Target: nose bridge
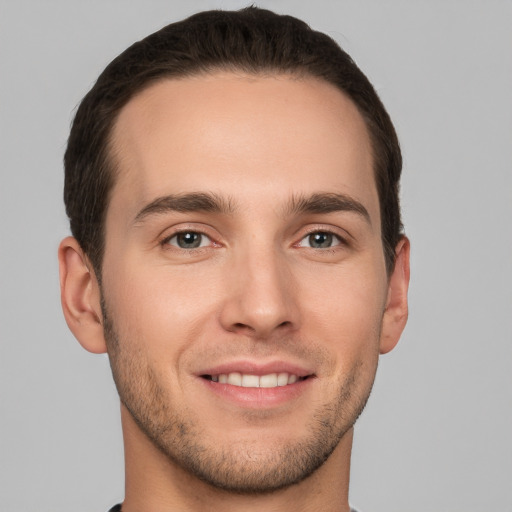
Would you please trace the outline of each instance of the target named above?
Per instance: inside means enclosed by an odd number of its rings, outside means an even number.
[[[291,328],[297,324],[298,320],[297,309],[292,291],[293,287],[293,279],[285,256],[274,243],[260,243],[253,237],[247,246],[234,257],[233,266],[230,270],[232,277],[232,286],[223,311],[223,322],[226,329],[240,331],[258,337],[264,337],[269,335],[277,328]]]

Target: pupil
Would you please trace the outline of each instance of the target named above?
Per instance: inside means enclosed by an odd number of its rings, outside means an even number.
[[[310,246],[316,248],[324,248],[332,246],[332,234],[326,233],[316,233],[309,236]]]
[[[186,233],[182,233],[178,235],[177,239],[179,247],[184,248],[195,248],[200,246],[201,242],[201,235],[198,233],[188,232]]]

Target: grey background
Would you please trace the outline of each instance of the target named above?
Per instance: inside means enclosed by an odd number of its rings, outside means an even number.
[[[350,501],[364,512],[466,512],[484,510],[512,511],[512,269],[512,29],[512,2],[503,0],[455,1],[261,1],[257,4],[296,15],[335,38],[354,58],[373,81],[396,124],[404,151],[403,206],[406,231],[412,241],[411,320],[396,351],[382,358],[373,396],[356,429]],[[122,445],[118,403],[106,357],[85,353],[68,331],[60,311],[56,251],[59,240],[69,232],[62,204],[62,156],[73,109],[106,64],[126,46],[164,25],[196,11],[212,7],[237,8],[246,5],[246,1],[135,1],[0,0],[0,340],[0,510],[102,512],[123,497]]]

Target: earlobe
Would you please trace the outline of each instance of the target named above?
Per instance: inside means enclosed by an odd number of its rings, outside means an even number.
[[[62,308],[68,326],[81,345],[87,350],[94,353],[106,353],[106,345],[103,332],[100,291],[97,279],[91,266],[76,239],[72,237],[67,237],[61,242],[58,252]]]
[[[408,300],[407,296],[410,276],[410,244],[408,239],[404,236],[397,245],[395,253],[396,253],[395,267],[388,281],[388,295],[383,318],[380,345],[380,353],[384,354],[390,351],[396,346],[406,324],[408,316]]]

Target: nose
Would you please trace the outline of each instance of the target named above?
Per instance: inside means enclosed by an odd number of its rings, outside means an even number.
[[[222,309],[220,319],[222,325],[225,330],[248,336],[257,339],[266,339],[279,332],[283,334],[297,329],[299,324],[299,312],[293,278],[284,256],[272,250],[240,256],[230,268],[227,278],[226,288],[227,296]]]

